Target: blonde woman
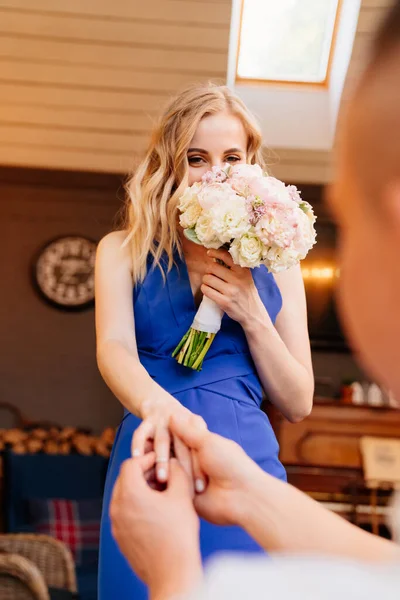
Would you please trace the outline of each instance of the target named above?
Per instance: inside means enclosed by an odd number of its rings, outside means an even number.
[[[178,222],[178,202],[186,187],[201,179],[205,172],[218,164],[263,163],[260,131],[254,119],[241,101],[227,88],[209,84],[188,89],[170,103],[153,134],[148,152],[129,183],[126,230],[109,234],[100,242],[96,265],[96,317],[98,365],[107,384],[125,408],[125,414],[117,434],[109,466],[104,498],[99,571],[99,600],[142,600],[147,597],[146,588],[132,572],[113,539],[108,512],[112,490],[122,462],[133,453],[139,457],[152,445],[157,455],[156,478],[160,484],[167,484],[170,452],[174,452],[192,479],[195,492],[202,492],[207,483],[197,466],[196,459],[182,443],[170,437],[168,422],[171,415],[189,411],[201,415],[211,430],[236,441],[267,472],[285,481],[285,472],[278,458],[278,445],[267,416],[259,409],[264,392],[289,421],[296,422],[308,415],[312,407],[313,379],[307,324],[304,288],[299,267],[273,277],[263,266],[253,271],[234,266],[229,255],[224,249],[208,251],[184,238]],[[178,364],[170,355],[191,323],[203,295],[215,300],[225,313],[221,329],[211,347],[201,372],[195,372]],[[200,532],[203,559],[220,551],[261,552],[260,548],[245,531],[235,527],[220,528],[202,521]],[[232,268],[222,267],[215,259],[221,259]]]

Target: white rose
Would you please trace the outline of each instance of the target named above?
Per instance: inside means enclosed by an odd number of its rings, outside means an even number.
[[[268,269],[271,273],[278,273],[286,270],[294,266],[298,263],[300,258],[298,252],[292,248],[284,249],[274,246],[276,247],[270,247],[264,254],[264,258],[263,263]]]
[[[195,183],[191,186],[186,188],[185,192],[183,194],[180,198],[179,209],[183,213],[194,201],[198,201],[197,197],[198,193],[201,188],[201,183]]]
[[[187,207],[180,217],[180,225],[185,229],[194,227],[197,221],[201,214],[202,209],[196,198]]]
[[[258,237],[250,233],[247,233],[238,239],[234,240],[229,251],[232,257],[234,262],[242,267],[252,268],[257,267],[260,265],[262,258],[263,246]]]
[[[264,245],[270,245],[271,241],[271,229],[273,222],[269,215],[261,218],[258,222],[255,227],[256,233],[261,240]]]
[[[302,210],[298,216],[298,226],[296,230],[296,234],[294,237],[293,244],[299,254],[301,260],[305,258],[310,249],[316,244],[316,232],[314,226],[315,218],[313,212],[311,217]]]
[[[223,243],[219,240],[214,231],[212,225],[212,219],[209,213],[203,213],[198,219],[195,228],[195,232],[200,243],[207,248],[212,248],[217,249],[221,247]]]
[[[215,236],[219,238],[222,244],[229,242],[235,238],[240,237],[250,229],[249,215],[244,198],[234,194],[215,205],[209,212],[211,219],[211,225],[214,231]]]
[[[204,185],[198,195],[198,199],[200,204],[203,209],[207,210],[211,209],[214,205],[226,200],[227,196],[228,197],[236,196],[230,185],[226,183],[213,183],[211,184]]]

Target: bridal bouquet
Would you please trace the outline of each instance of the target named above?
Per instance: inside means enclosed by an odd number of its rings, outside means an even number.
[[[180,223],[187,238],[207,248],[227,248],[234,262],[242,267],[253,268],[265,265],[271,273],[278,273],[295,265],[304,258],[315,243],[316,233],[314,228],[315,218],[311,205],[301,199],[300,193],[295,186],[286,186],[281,180],[265,175],[259,165],[242,164],[234,166],[215,167],[204,175],[201,182],[188,187],[180,200]],[[223,311],[209,298],[204,296],[190,329],[184,336],[173,353],[179,363],[196,370],[200,370],[205,356],[221,326]]]

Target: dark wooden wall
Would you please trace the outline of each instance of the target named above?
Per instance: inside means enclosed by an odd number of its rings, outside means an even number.
[[[103,382],[98,372],[95,357],[94,309],[76,313],[63,312],[51,307],[38,296],[32,284],[30,273],[32,258],[45,243],[54,237],[70,233],[86,235],[96,240],[112,229],[124,196],[122,180],[118,176],[22,169],[0,168],[0,364],[0,401],[7,401],[17,406],[27,418],[52,420],[64,425],[84,426],[99,430],[105,426],[117,424],[121,414],[121,407]]]

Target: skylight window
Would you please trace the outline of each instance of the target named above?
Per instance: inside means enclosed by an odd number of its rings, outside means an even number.
[[[265,82],[278,82],[324,84],[328,77],[330,58],[334,41],[335,26],[338,16],[340,0],[242,0],[242,14],[237,72],[237,80],[249,80]]]

